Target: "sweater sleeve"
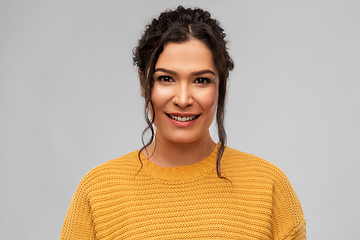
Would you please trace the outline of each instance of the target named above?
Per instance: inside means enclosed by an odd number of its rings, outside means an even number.
[[[84,178],[80,183],[76,190],[76,191],[71,200],[68,208],[61,233],[60,240],[85,240],[83,239],[91,240],[95,240],[95,232],[92,217],[91,208],[83,183]]]
[[[273,239],[286,240],[301,240],[306,239],[306,224],[302,208],[299,200],[289,180],[285,174],[280,170],[279,171],[277,176],[274,180],[273,208]]]

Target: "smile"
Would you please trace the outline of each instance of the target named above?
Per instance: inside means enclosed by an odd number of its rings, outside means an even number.
[[[169,114],[165,114],[169,117],[177,121],[184,122],[191,121],[199,117],[201,115],[187,116],[182,117]]]

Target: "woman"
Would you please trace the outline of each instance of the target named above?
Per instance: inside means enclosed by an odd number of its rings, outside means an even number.
[[[166,11],[148,25],[134,52],[134,62],[138,68],[142,94],[145,100],[145,115],[151,135],[150,140],[139,150],[109,161],[91,170],[81,181],[71,201],[62,230],[61,239],[239,239],[306,239],[305,221],[300,203],[287,177],[279,168],[264,160],[225,146],[226,142],[226,133],[223,125],[227,79],[233,64],[226,47],[225,34],[217,21],[211,18],[209,13],[200,9],[186,9],[180,6],[173,11]],[[214,142],[209,133],[209,128],[215,116],[218,128],[219,144]]]

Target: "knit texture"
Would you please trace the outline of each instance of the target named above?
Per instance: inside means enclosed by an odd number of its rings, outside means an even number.
[[[170,168],[161,167],[154,164],[141,154],[143,165],[141,172],[137,150],[119,158],[111,160],[91,170],[81,181],[70,203],[63,226],[60,239],[64,240],[153,239],[272,239],[277,240],[306,239],[305,221],[300,203],[286,175],[276,166],[253,155],[245,153],[226,147],[222,161],[222,172],[230,181],[218,178],[216,172],[216,155],[218,146],[210,155],[199,163],[187,166]]]

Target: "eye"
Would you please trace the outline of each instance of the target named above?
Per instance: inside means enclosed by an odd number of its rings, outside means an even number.
[[[204,78],[200,77],[202,78],[197,78],[195,81],[196,84],[205,84],[210,83],[210,80],[208,78]]]
[[[158,79],[159,81],[166,82],[171,82],[174,80],[169,76],[159,76]]]

